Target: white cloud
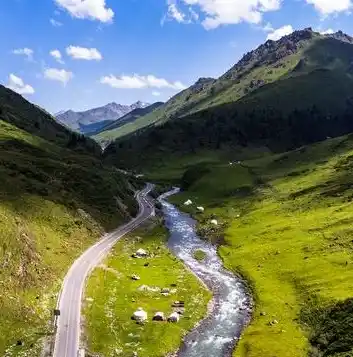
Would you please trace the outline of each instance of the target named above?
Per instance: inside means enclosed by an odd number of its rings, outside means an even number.
[[[50,22],[52,25],[52,26],[57,27],[61,27],[63,24],[60,22],[52,18],[51,17]]]
[[[323,15],[328,15],[333,13],[345,11],[349,10],[352,6],[352,4],[351,0],[306,0],[307,4],[311,4]]]
[[[281,28],[269,30],[272,31],[268,34],[267,39],[267,40],[271,40],[276,41],[283,37],[292,33],[293,33],[294,30],[292,26],[290,25],[286,25],[282,27]]]
[[[9,81],[7,85],[8,88],[22,95],[27,94],[34,94],[35,91],[33,87],[27,84],[25,84],[23,80],[15,75],[11,73],[9,76]]]
[[[60,51],[56,49],[51,51],[50,50],[50,55],[57,60],[57,62],[61,63],[62,64],[64,63],[62,59],[62,55]]]
[[[164,88],[168,88],[176,90],[182,90],[186,88],[180,81],[170,82],[162,78],[158,78],[153,75],[142,76],[135,74],[131,76],[123,75],[119,77],[112,75],[102,77],[100,80],[101,83],[109,85],[114,88],[134,89],[151,88],[157,88],[159,89]]]
[[[170,18],[174,19],[178,22],[181,23],[185,22],[185,14],[180,11],[175,3],[170,3],[168,6],[168,11],[167,16]]]
[[[152,95],[157,97],[161,95],[161,93],[157,91],[153,91],[152,94]]]
[[[77,46],[70,46],[66,48],[66,53],[70,56],[75,59],[86,60],[95,60],[99,61],[103,58],[100,52],[95,48],[85,48]]]
[[[324,35],[328,34],[332,34],[336,32],[331,28],[329,28],[329,29],[321,31],[320,32],[319,30],[320,34]]]
[[[178,0],[188,6],[197,14],[196,10],[199,10],[205,17],[202,23],[205,29],[213,29],[222,25],[237,24],[241,22],[247,22],[257,24],[262,21],[262,14],[266,12],[278,10],[281,6],[282,0]]]
[[[88,18],[92,20],[96,20],[100,21],[104,23],[111,22],[114,16],[114,11],[106,6],[106,0],[54,0],[60,7],[67,10],[72,16],[77,18],[82,19]]]
[[[73,77],[73,73],[65,70],[64,69],[48,68],[44,70],[44,77],[47,79],[55,81],[58,81],[64,84],[65,86]]]
[[[32,49],[28,48],[23,48],[19,49],[14,49],[12,53],[16,55],[21,55],[26,56],[29,61],[33,60],[33,56],[34,52]]]

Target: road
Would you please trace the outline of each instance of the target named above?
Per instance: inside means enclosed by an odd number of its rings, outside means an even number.
[[[58,303],[58,307],[61,311],[57,321],[57,328],[54,351],[54,357],[76,357],[79,355],[80,339],[81,303],[86,279],[92,270],[98,265],[120,238],[136,228],[153,215],[154,215],[154,207],[147,197],[153,186],[148,184],[144,190],[138,192],[136,196],[139,206],[139,212],[138,216],[125,225],[120,227],[112,233],[106,235],[98,242],[86,251],[73,263],[64,280]]]

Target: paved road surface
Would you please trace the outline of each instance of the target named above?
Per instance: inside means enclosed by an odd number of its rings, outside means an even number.
[[[54,357],[77,357],[79,354],[80,332],[81,306],[81,302],[86,279],[89,274],[102,260],[119,239],[129,232],[133,230],[154,214],[154,208],[152,203],[148,200],[147,195],[152,190],[152,185],[147,185],[145,189],[137,193],[136,198],[138,202],[140,209],[138,216],[127,224],[119,228],[115,231],[103,237],[102,240],[91,247],[78,258],[71,267],[64,280],[61,294],[58,303],[61,314],[57,322],[57,330],[54,353]]]

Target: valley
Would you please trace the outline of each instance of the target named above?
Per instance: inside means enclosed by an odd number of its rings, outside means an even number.
[[[58,113],[55,117],[10,89],[0,86],[0,287],[0,355],[7,357],[33,356],[76,357],[78,352],[86,356],[167,357],[231,357],[353,357],[352,325],[353,321],[352,217],[353,181],[353,38],[341,31],[324,33],[305,28],[266,42],[244,56],[219,78],[201,78],[187,88],[180,82],[171,82],[151,76],[134,75],[128,84],[111,74],[114,89],[156,89],[182,90],[165,102],[136,102],[132,105],[110,104],[82,112],[70,110]],[[61,313],[53,326],[54,309]]]

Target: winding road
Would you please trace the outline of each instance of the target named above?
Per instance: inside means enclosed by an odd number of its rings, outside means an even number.
[[[149,200],[147,196],[153,187],[151,184],[147,184],[146,188],[136,194],[136,198],[139,205],[139,212],[138,216],[125,225],[120,227],[112,233],[106,235],[98,242],[87,250],[73,263],[64,280],[60,296],[58,302],[58,309],[61,311],[57,321],[57,328],[54,351],[54,357],[79,357],[81,326],[81,303],[86,279],[92,270],[98,265],[120,238],[135,229],[154,214],[154,206]]]

